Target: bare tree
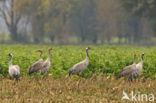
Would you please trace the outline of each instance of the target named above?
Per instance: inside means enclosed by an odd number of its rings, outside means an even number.
[[[9,32],[10,32],[11,38],[13,41],[18,41],[18,34],[19,36],[18,31],[18,24],[21,18],[21,15],[13,10],[14,6],[14,0],[0,0],[1,1],[0,4],[1,2],[0,9],[0,18],[1,16],[4,20]]]

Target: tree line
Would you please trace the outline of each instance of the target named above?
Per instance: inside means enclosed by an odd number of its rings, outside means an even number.
[[[144,43],[147,41],[155,41],[154,37],[156,36],[156,4],[156,0],[1,0],[0,11],[0,17],[3,18],[10,34],[10,37],[12,41],[28,43],[56,43],[63,44],[75,42],[82,43],[89,43],[100,44],[109,43],[107,44],[116,43],[140,43],[140,42]]]

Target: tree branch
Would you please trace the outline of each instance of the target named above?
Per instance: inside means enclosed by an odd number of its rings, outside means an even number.
[[[18,13],[16,16],[16,19],[15,23],[18,24],[21,18],[21,17]]]
[[[3,11],[1,11],[2,13],[3,18],[8,28],[9,29],[10,29],[10,25],[7,19],[7,16],[5,12]]]

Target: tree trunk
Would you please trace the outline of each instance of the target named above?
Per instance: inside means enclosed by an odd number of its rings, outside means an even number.
[[[18,31],[17,33],[18,29],[17,27],[19,22],[21,18],[21,16],[19,14],[14,11],[13,12],[14,4],[14,0],[9,1],[5,0],[2,2],[2,8],[1,6],[0,10],[2,14],[2,17],[4,20],[9,32],[10,32],[11,38],[13,41],[19,41],[18,38]],[[11,19],[8,19],[9,18]]]
[[[51,42],[53,43],[55,39],[55,35],[52,35],[51,33],[50,38]]]
[[[18,38],[17,27],[16,26],[12,26],[10,29],[10,34],[13,41],[19,41]]]
[[[97,39],[98,39],[96,34],[94,34],[93,38],[94,36],[93,41],[93,43],[96,44],[97,43]]]

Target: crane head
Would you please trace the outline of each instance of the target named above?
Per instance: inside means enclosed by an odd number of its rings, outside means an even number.
[[[49,48],[49,51],[53,50],[53,48]]]
[[[144,54],[144,53],[142,53],[141,55],[143,58]]]
[[[134,54],[134,57],[136,57],[136,54]]]
[[[13,54],[11,53],[8,54],[10,55],[8,56],[13,57]]]
[[[88,47],[85,49],[88,50],[92,48]]]
[[[42,50],[38,50],[35,52],[39,52],[42,53]]]

